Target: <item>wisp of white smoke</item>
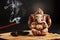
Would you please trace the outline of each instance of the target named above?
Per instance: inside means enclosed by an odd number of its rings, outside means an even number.
[[[20,21],[21,17],[16,17],[16,16],[18,13],[20,9],[19,9],[22,4],[20,1],[16,0],[7,0],[7,4],[9,5],[5,6],[4,5],[4,9],[6,9],[10,7],[12,8],[10,10],[12,11],[10,15],[10,19],[9,22],[13,22],[16,21],[16,23],[19,23],[19,19]],[[13,18],[13,19],[12,20],[12,18]]]

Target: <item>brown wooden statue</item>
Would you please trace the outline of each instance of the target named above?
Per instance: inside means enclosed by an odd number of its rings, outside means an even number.
[[[51,25],[51,19],[49,15],[48,14],[44,14],[43,10],[39,8],[38,7],[33,15],[32,13],[29,17],[28,24],[29,27],[32,31],[33,35],[38,35],[36,36],[41,35],[46,35],[48,33],[48,29]]]

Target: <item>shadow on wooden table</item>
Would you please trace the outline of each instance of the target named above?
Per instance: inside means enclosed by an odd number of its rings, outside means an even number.
[[[0,40],[7,40],[9,39],[0,38]]]

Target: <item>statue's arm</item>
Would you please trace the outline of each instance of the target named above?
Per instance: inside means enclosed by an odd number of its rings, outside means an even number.
[[[48,29],[51,25],[51,19],[50,15],[46,15],[47,25],[48,23]]]

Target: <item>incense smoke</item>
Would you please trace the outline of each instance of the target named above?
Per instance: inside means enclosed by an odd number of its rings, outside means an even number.
[[[6,9],[10,8],[11,11],[10,18],[9,22],[13,22],[16,21],[16,23],[20,21],[19,20],[22,18],[20,17],[16,17],[20,9],[20,7],[22,4],[22,2],[18,0],[7,0],[7,4],[9,5],[5,6],[4,5],[4,9]]]

